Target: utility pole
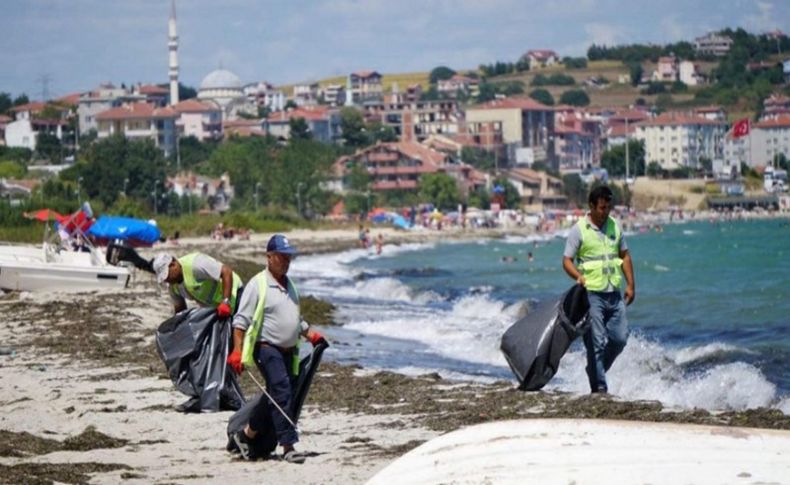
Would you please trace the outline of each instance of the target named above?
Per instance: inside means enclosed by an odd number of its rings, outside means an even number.
[[[628,115],[626,112],[625,121],[625,158],[626,180],[626,184],[628,184],[628,180],[630,176],[630,169],[629,164],[630,166],[629,153],[629,146],[630,142],[628,120]]]
[[[41,85],[41,98],[44,103],[49,99],[49,86],[51,79],[51,75],[46,73],[39,76],[38,81]]]

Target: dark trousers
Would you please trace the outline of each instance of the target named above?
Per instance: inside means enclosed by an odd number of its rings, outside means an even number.
[[[292,403],[293,399],[293,387],[295,378],[292,372],[293,350],[284,351],[275,346],[258,344],[254,355],[255,361],[266,382],[267,391],[271,397],[288,416],[293,421]],[[259,432],[264,430],[267,422],[273,423],[279,444],[283,446],[294,444],[299,440],[295,429],[285,418],[277,407],[270,403],[268,397],[260,400],[260,405],[254,409],[249,423],[252,430]]]

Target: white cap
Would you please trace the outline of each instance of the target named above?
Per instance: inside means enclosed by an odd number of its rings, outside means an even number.
[[[169,272],[169,266],[173,259],[172,255],[166,254],[158,254],[154,259],[152,265],[154,271],[156,275],[157,281],[160,284],[164,283],[168,276]]]

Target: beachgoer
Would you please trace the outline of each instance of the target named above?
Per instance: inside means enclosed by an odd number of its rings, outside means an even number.
[[[367,234],[365,229],[363,225],[361,224],[359,225],[358,240],[359,246],[364,249],[368,248]]]
[[[534,257],[532,252],[528,252],[528,262],[530,262],[534,261]]]
[[[204,307],[216,306],[218,317],[223,318],[229,318],[236,307],[237,298],[241,292],[242,283],[240,277],[228,266],[221,263],[209,256],[195,251],[180,258],[176,258],[169,254],[161,254],[155,257],[152,265],[159,284],[168,283],[170,295],[174,305],[174,314],[187,308],[186,300],[191,300]]]
[[[382,252],[383,248],[383,237],[382,233],[377,234],[376,245],[376,252],[379,256]]]
[[[579,284],[586,287],[590,305],[590,330],[583,336],[587,352],[587,372],[592,392],[606,393],[608,389],[606,379],[606,373],[625,346],[628,338],[628,329],[625,307],[633,302],[635,297],[635,283],[631,256],[617,222],[609,216],[612,204],[612,192],[607,186],[599,186],[590,193],[588,201],[590,210],[587,217],[581,219],[569,230],[563,257],[563,267],[566,273]],[[624,296],[620,294],[621,269],[626,281]],[[578,267],[574,263],[574,259],[578,262]]]
[[[297,432],[292,423],[292,391],[298,367],[299,357],[298,344],[300,335],[304,337],[314,346],[326,341],[323,336],[309,327],[300,314],[298,293],[291,279],[286,276],[292,259],[297,252],[285,236],[278,234],[271,237],[267,245],[267,267],[248,282],[233,321],[233,350],[226,361],[238,375],[246,367],[257,366],[266,381],[267,392],[278,406],[269,405],[267,401],[262,401],[262,406],[255,409],[245,429],[232,436],[244,459],[249,460],[256,458],[251,451],[250,442],[263,427],[268,413],[273,423],[278,441],[283,450],[283,457],[286,461],[301,463],[305,457],[295,451],[294,445],[298,440]],[[287,420],[283,413],[289,414]]]

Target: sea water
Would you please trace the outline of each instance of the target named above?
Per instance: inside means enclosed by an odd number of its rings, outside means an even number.
[[[671,407],[739,410],[767,406],[790,413],[790,224],[786,219],[718,223],[698,222],[665,226],[662,232],[649,231],[625,234],[636,272],[636,300],[627,311],[631,334],[628,344],[607,375],[610,392],[625,399],[655,399]],[[291,270],[302,293],[324,298],[338,306],[337,319],[342,325],[327,331],[339,343],[328,350],[328,358],[343,363],[357,363],[366,368],[391,370],[411,375],[435,372],[446,378],[487,382],[514,378],[499,348],[502,332],[539,301],[553,301],[574,283],[561,268],[564,234],[546,236],[508,237],[504,239],[424,244],[385,245],[382,255],[364,249],[296,258]],[[583,346],[578,339],[563,359],[559,371],[546,388],[582,394],[589,392]]]

